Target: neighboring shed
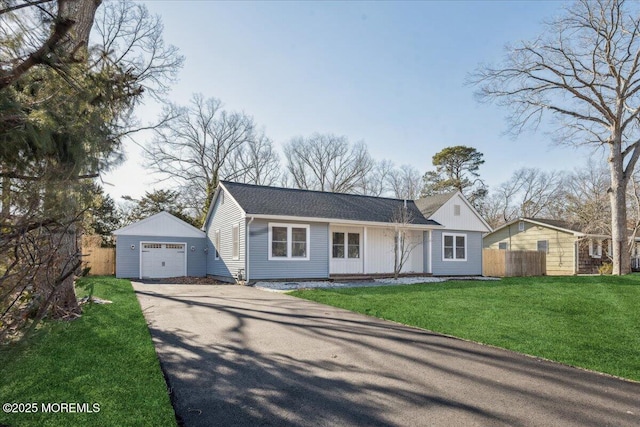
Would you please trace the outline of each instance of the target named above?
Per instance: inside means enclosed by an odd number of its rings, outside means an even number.
[[[161,278],[185,276],[201,277],[206,275],[206,257],[207,247],[205,233],[197,228],[166,212],[161,212],[150,217],[117,230],[113,233],[116,237],[116,277],[123,278]]]
[[[565,221],[535,218],[519,218],[496,229],[484,237],[482,247],[492,249],[519,250],[537,250],[546,252],[546,274],[552,275],[593,274],[598,273],[598,268],[610,260],[608,255],[610,251],[609,244],[611,239],[602,234],[587,233],[578,226]]]

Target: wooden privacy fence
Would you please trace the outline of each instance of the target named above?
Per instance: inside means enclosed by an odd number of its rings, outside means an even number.
[[[86,236],[82,236],[82,250],[83,254],[82,259],[82,268],[90,267],[89,275],[115,275],[115,248],[104,248],[99,246],[101,240],[99,236]]]
[[[546,274],[546,253],[542,251],[516,251],[493,249],[483,249],[483,276],[502,277],[529,276],[541,276]]]

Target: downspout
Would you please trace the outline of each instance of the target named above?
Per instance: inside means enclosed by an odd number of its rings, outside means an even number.
[[[254,217],[251,217],[248,222],[245,228],[245,278],[246,284],[249,284],[250,276],[250,237],[250,226],[254,219]]]

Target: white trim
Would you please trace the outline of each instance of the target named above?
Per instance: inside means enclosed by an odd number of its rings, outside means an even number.
[[[330,218],[312,217],[303,217],[279,215],[255,214],[250,215],[256,219],[261,219],[287,222],[291,221],[300,222],[309,222],[330,223],[330,225],[340,226],[341,225],[350,226],[357,225],[362,227],[367,226],[374,226],[386,228],[398,226],[392,222],[372,222],[357,220],[334,219]],[[412,229],[421,229],[425,230],[434,229],[444,229],[445,227],[441,225],[429,224],[403,224],[403,228]]]
[[[242,207],[226,188],[222,182],[219,182],[218,187],[217,187],[208,209],[207,214],[203,223],[202,230],[206,230],[213,211],[215,205],[219,196],[219,191],[226,191],[225,199],[230,198],[238,208],[241,213],[241,218],[244,218],[246,215],[246,213]]]
[[[367,246],[367,226],[363,227],[363,239],[361,251],[361,255],[363,259],[363,272],[367,272],[368,271],[367,258],[365,251]]]
[[[186,242],[177,242],[155,241],[140,241],[138,245],[139,247],[139,279],[143,279],[142,274],[142,249],[144,244],[180,244],[184,245],[184,272],[183,276],[187,276],[187,255],[188,251]]]
[[[427,273],[432,274],[432,230],[428,230],[428,266]]]
[[[232,224],[231,235],[232,245],[232,260],[240,260],[240,224]]]
[[[245,225],[245,279],[248,284],[250,280],[250,250],[250,226],[254,219],[252,216]]]
[[[596,239],[591,238],[590,240],[589,238],[589,257],[598,259],[602,258],[602,251],[603,249],[602,244],[602,240]]]
[[[268,261],[306,261],[310,260],[310,250],[311,246],[310,241],[310,224],[284,223],[274,223],[268,222]],[[287,229],[287,257],[276,257],[272,256],[272,227],[279,227]],[[292,247],[293,243],[292,238],[292,228],[302,228],[306,229],[306,257],[292,257]]]
[[[446,233],[442,232],[442,260],[448,262],[463,262],[467,261],[468,241],[467,234],[463,233]],[[453,258],[445,258],[445,237],[449,236],[453,237]],[[456,243],[457,237],[464,237],[464,258],[456,258],[457,248]]]
[[[221,239],[220,230],[219,228],[214,231],[214,260],[220,260],[220,251]]]

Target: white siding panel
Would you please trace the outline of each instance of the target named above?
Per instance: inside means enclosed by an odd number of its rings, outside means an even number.
[[[443,225],[448,229],[487,232],[491,232],[476,214],[466,203],[458,193],[450,199],[429,218],[432,219]],[[460,215],[455,215],[455,205],[460,206]]]
[[[421,273],[424,271],[423,262],[423,231],[411,231],[407,232],[406,243],[410,246],[406,246],[406,250],[410,251],[408,258],[403,267],[402,273]]]
[[[394,233],[392,229],[376,228],[367,228],[367,239],[365,251],[367,271],[365,273],[370,274],[393,273],[394,267]]]

